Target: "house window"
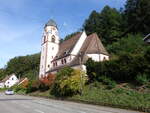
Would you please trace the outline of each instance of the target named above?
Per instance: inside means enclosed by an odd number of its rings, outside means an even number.
[[[52,50],[54,50],[54,47],[52,47]]]
[[[53,60],[53,55],[52,58]]]
[[[48,65],[48,69],[50,66],[51,65]]]
[[[55,36],[53,34],[52,38],[52,42],[56,43],[55,42]]]
[[[11,79],[14,80],[14,78]]]

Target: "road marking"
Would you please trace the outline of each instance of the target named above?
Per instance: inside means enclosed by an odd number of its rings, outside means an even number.
[[[36,109],[33,110],[39,113],[45,113],[43,111]]]

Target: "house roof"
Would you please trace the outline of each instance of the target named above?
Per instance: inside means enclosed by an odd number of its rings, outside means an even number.
[[[98,37],[96,33],[92,33],[94,34],[89,35],[86,39],[81,48],[78,54],[75,58],[71,63],[71,65],[79,65],[80,63],[80,62],[84,64],[88,60],[89,56],[88,58],[87,54],[104,54],[108,56],[109,56],[108,52],[106,50],[103,45],[101,41]]]
[[[80,59],[81,61],[81,63],[86,63],[86,61],[87,61],[89,57],[88,58],[87,54],[104,54],[108,56],[109,56],[108,52],[107,51],[104,47],[101,41],[96,33],[92,33],[94,34],[89,35],[84,42],[80,50],[75,58],[71,62],[66,64],[67,65],[62,65],[54,68],[51,70],[49,71],[51,72],[59,69],[66,66],[75,66],[80,64]],[[81,33],[76,35],[75,36],[68,40],[63,42],[60,48],[61,51],[56,55],[58,55],[62,56],[58,58],[61,58],[65,56],[65,55],[62,54],[67,50],[69,50],[69,51],[66,55],[70,54],[73,48],[77,42],[79,38],[81,35]],[[55,60],[57,60],[56,58]]]
[[[10,76],[6,76],[2,81],[3,82],[7,81],[11,76],[10,74]]]
[[[81,37],[82,33],[79,33],[75,35],[71,38],[61,43],[59,47],[59,51],[54,59],[55,60],[62,58],[69,55],[77,42],[80,37]]]

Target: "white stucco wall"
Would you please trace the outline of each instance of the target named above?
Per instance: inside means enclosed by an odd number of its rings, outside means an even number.
[[[9,88],[18,83],[19,81],[17,77],[15,76],[17,75],[12,74],[14,75],[11,75],[9,79],[5,81],[5,86]]]
[[[84,42],[87,37],[86,32],[84,31],[79,39],[76,44],[71,53],[73,55],[77,55],[81,48]]]
[[[109,56],[102,54],[87,54],[88,57],[92,58],[92,60],[99,62],[100,61],[109,60]]]

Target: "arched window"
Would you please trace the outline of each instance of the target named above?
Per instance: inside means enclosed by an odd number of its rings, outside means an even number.
[[[61,61],[62,64],[64,64],[63,58]]]
[[[64,61],[65,65],[67,62],[67,60],[65,58]]]
[[[52,42],[56,43],[55,42],[55,36],[53,34],[52,38]]]

